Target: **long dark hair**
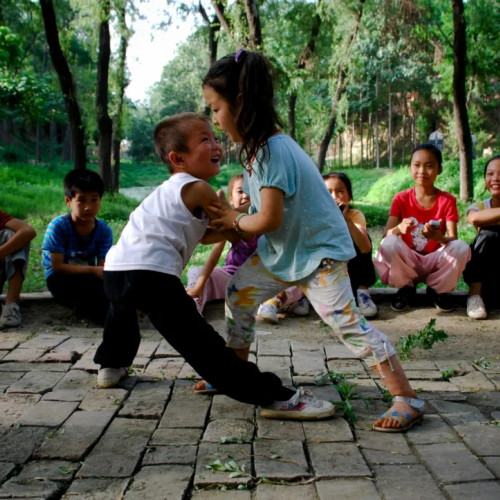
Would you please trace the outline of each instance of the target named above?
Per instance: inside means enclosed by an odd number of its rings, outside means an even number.
[[[236,118],[237,129],[243,140],[239,155],[239,161],[244,166],[253,160],[261,147],[267,147],[267,142],[270,136],[275,132],[276,126],[282,126],[274,105],[274,89],[271,65],[261,53],[250,52],[240,49],[237,53],[229,54],[215,62],[210,68],[203,81],[203,86],[209,86],[224,98],[229,104],[232,111],[236,109],[238,102],[238,96],[241,96],[241,108]]]

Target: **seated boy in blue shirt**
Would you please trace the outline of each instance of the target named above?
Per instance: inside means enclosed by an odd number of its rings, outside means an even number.
[[[107,313],[109,303],[104,293],[103,282],[103,269],[105,257],[112,244],[112,230],[106,223],[96,218],[100,208],[104,187],[102,180],[96,172],[87,169],[83,170],[71,170],[66,176],[63,183],[65,201],[71,212],[57,217],[49,223],[42,245],[43,256],[42,260],[48,289],[59,303],[76,308],[79,313],[99,323],[104,323]]]

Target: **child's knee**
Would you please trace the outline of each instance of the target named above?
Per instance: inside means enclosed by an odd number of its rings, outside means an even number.
[[[398,236],[394,235],[387,235],[381,242],[379,247],[379,251],[384,255],[392,255],[398,252],[401,247],[401,244],[405,244]]]

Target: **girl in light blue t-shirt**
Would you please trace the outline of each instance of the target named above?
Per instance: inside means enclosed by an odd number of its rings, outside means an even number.
[[[260,303],[292,285],[300,287],[324,322],[331,326],[345,344],[359,357],[372,357],[376,369],[394,397],[393,406],[376,421],[373,429],[384,432],[403,432],[423,419],[423,403],[410,386],[389,339],[372,325],[360,314],[353,296],[347,271],[347,262],[355,256],[352,240],[341,212],[330,195],[317,168],[302,148],[291,138],[278,129],[280,122],[273,104],[274,90],[269,66],[262,54],[239,50],[236,54],[227,55],[212,65],[203,82],[203,95],[213,114],[213,123],[226,132],[233,141],[241,143],[240,160],[244,168],[244,189],[250,197],[251,205],[247,214],[218,204],[213,205],[214,227],[233,229],[240,233],[261,234],[256,254],[244,263],[229,282],[226,297],[227,344],[246,360],[254,337],[255,314]]]

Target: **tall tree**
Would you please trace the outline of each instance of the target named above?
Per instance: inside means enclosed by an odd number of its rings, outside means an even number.
[[[471,199],[473,195],[472,155],[472,141],[467,108],[467,94],[466,89],[467,67],[466,22],[464,14],[464,5],[462,0],[452,0],[453,10],[454,42],[453,40],[453,106],[459,150],[460,168],[460,200],[467,201]]]
[[[317,164],[318,168],[322,173],[325,163],[327,150],[334,133],[335,129],[338,107],[341,97],[345,90],[345,86],[348,68],[348,59],[351,48],[356,38],[363,11],[364,0],[360,0],[357,13],[351,33],[345,42],[344,56],[339,63],[337,77],[337,83],[334,95],[332,96],[331,103],[330,113],[327,125],[319,150]]]
[[[120,38],[118,50],[118,57],[116,73],[116,106],[112,128],[113,132],[112,137],[112,161],[111,192],[117,192],[119,188],[120,163],[121,157],[121,143],[124,135],[123,128],[123,115],[124,93],[128,82],[126,74],[126,59],[128,43],[132,33],[128,28],[126,22],[126,10],[127,2],[125,1],[116,6],[118,30]]]
[[[98,160],[99,172],[103,180],[105,191],[112,191],[113,183],[111,169],[112,133],[112,121],[109,115],[108,109],[109,67],[111,53],[110,44],[110,32],[109,28],[110,6],[110,0],[102,0],[99,3],[100,10],[99,35],[99,51],[97,65],[96,111],[96,117],[98,133]]]
[[[322,0],[318,0],[317,8],[314,16],[309,39],[306,45],[301,52],[299,56],[296,68],[299,72],[304,70],[309,65],[314,54],[322,20],[320,13],[320,8]],[[296,133],[296,114],[295,116],[297,97],[297,88],[293,88],[289,98],[288,117],[289,133],[291,137],[295,139]]]
[[[53,66],[57,73],[64,100],[70,126],[71,136],[71,143],[74,167],[76,169],[82,169],[86,168],[86,145],[85,134],[77,94],[76,86],[67,61],[60,44],[55,12],[52,0],[40,0],[45,32]]]

